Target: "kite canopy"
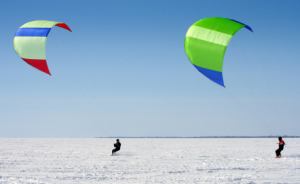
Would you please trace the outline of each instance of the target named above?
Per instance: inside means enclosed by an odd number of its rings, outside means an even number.
[[[205,18],[198,21],[191,26],[188,30],[186,34],[185,43],[185,51],[190,61],[196,68],[200,72],[208,78],[214,82],[224,87],[224,83],[222,74],[223,62],[224,55],[227,47],[233,35],[242,28],[244,27],[252,32],[252,30],[249,26],[245,24],[232,19],[223,18],[217,17],[211,18]]]
[[[57,26],[67,30],[71,32],[71,30],[68,25],[62,22],[49,21],[45,20],[37,20],[35,21],[27,22],[19,28],[15,35],[14,40],[14,48],[16,52],[25,62],[41,71],[51,75],[46,61],[46,43],[48,35],[52,27]]]

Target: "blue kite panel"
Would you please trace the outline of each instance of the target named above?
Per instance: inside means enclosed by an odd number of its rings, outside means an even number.
[[[47,37],[51,29],[52,28],[19,28],[21,29],[17,29],[19,30],[17,31],[15,36],[31,36],[35,37],[33,36],[40,37]]]
[[[225,87],[224,84],[222,73],[222,72],[215,71],[207,69],[194,65],[199,72],[200,72],[208,78],[214,82],[224,87]]]

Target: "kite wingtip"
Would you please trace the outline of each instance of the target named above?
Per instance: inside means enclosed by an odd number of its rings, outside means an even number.
[[[252,32],[254,32],[252,28],[250,26],[246,25],[245,24],[245,28]]]
[[[42,72],[43,72],[51,76],[51,74],[46,61],[45,59],[34,59],[22,58],[26,63],[41,71]]]
[[[224,87],[222,88],[226,88],[226,87],[224,83],[223,78],[218,79],[220,80],[211,80],[213,81],[218,84],[218,85]]]
[[[218,84],[224,88],[225,88],[227,87],[223,84],[225,83],[216,83]]]
[[[55,25],[59,27],[60,27],[69,31],[72,32],[71,28],[66,24],[64,23],[59,23]]]
[[[254,32],[252,28],[248,25],[242,22],[238,21],[234,19],[229,19],[240,24],[244,25],[245,28],[252,32]]]

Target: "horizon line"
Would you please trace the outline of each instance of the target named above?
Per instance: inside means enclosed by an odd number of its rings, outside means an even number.
[[[300,135],[271,135],[267,136],[261,135],[263,136],[98,136],[93,138],[278,138],[280,136],[284,138],[300,138]]]

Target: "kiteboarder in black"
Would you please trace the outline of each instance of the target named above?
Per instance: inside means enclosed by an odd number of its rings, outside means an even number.
[[[120,139],[116,139],[116,143],[114,145],[115,148],[112,150],[112,155],[116,152],[120,150],[121,148],[121,144],[119,140]]]
[[[284,139],[283,141],[282,137],[278,137],[278,139],[279,143],[278,141],[279,148],[275,151],[276,155],[276,158],[280,158],[281,156],[281,152],[284,148],[285,144]]]

